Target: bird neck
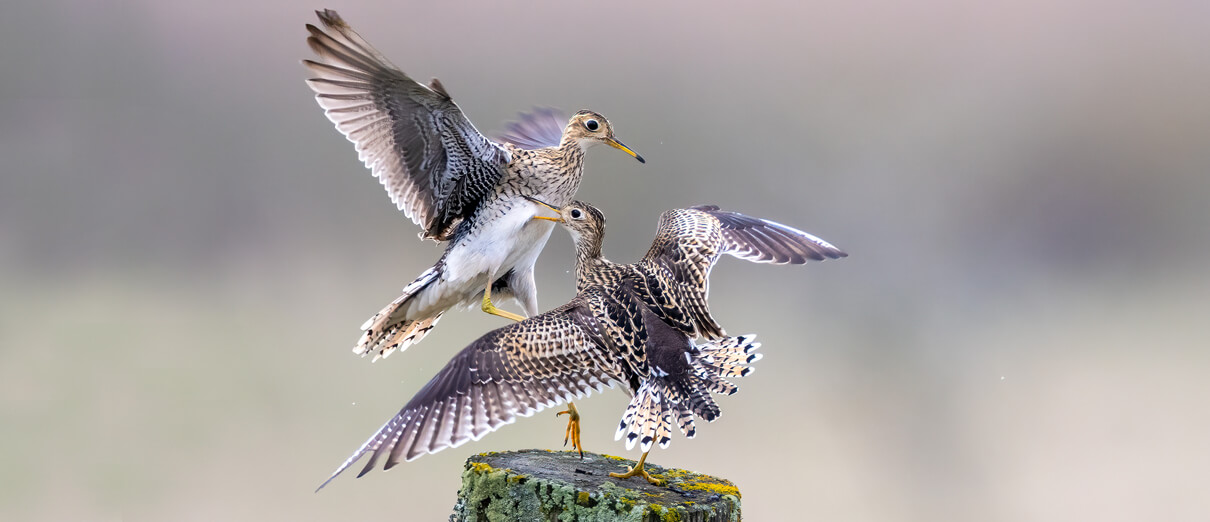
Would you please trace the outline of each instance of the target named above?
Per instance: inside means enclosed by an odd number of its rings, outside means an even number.
[[[612,264],[602,256],[602,244],[599,238],[595,240],[585,240],[577,241],[577,246],[576,268],[579,280],[589,276],[600,268]]]
[[[579,138],[576,138],[569,135],[564,135],[560,142],[560,144],[556,149],[559,156],[570,163],[580,163],[585,154],[586,148]]]

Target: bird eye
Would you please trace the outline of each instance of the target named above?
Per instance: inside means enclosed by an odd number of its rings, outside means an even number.
[[[574,219],[580,219],[582,216],[582,212],[578,209],[572,209],[570,213],[570,216]]]
[[[586,129],[590,131],[595,131],[599,129],[599,123],[594,119],[589,119],[583,122]]]

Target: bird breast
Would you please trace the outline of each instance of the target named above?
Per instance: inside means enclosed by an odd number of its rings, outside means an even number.
[[[583,152],[578,146],[567,150],[560,149],[520,150],[514,151],[513,161],[509,165],[497,197],[504,199],[511,199],[518,196],[528,196],[538,198],[549,204],[560,207],[570,203],[580,184],[583,172]]]
[[[445,279],[452,282],[476,280],[477,284],[486,284],[488,275],[502,276],[523,260],[535,259],[554,228],[554,222],[533,219],[537,212],[534,205],[525,200],[511,206],[499,208],[487,216],[476,216],[475,225],[469,233],[460,238],[447,254]]]

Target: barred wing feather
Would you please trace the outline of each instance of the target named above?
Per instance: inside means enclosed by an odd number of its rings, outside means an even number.
[[[585,299],[576,299],[562,307],[488,333],[461,351],[394,416],[371,437],[325,481],[321,488],[368,453],[371,457],[358,476],[368,473],[385,454],[385,470],[399,463],[478,439],[502,426],[561,402],[612,386],[622,380],[621,362],[608,357],[599,333],[602,329]]]
[[[455,104],[437,80],[426,86],[408,77],[348,26],[334,10],[317,12],[325,30],[308,23],[308,43],[318,58],[302,62],[317,76],[306,81],[316,94],[317,101],[338,130],[354,143],[360,158],[383,185],[391,199],[403,213],[423,228],[430,237],[438,237],[460,218],[468,216],[498,183],[511,157],[506,149],[482,135]]]

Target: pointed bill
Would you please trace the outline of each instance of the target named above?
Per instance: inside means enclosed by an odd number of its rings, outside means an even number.
[[[627,146],[614,138],[607,138],[605,143],[630,155],[640,162],[645,164],[645,159]]]
[[[524,197],[532,202],[536,203],[549,209],[555,212],[557,215],[560,214],[560,209],[543,201],[533,197],[526,195]],[[540,216],[534,216],[534,219],[548,220],[558,222],[563,222],[561,215],[556,217]]]

